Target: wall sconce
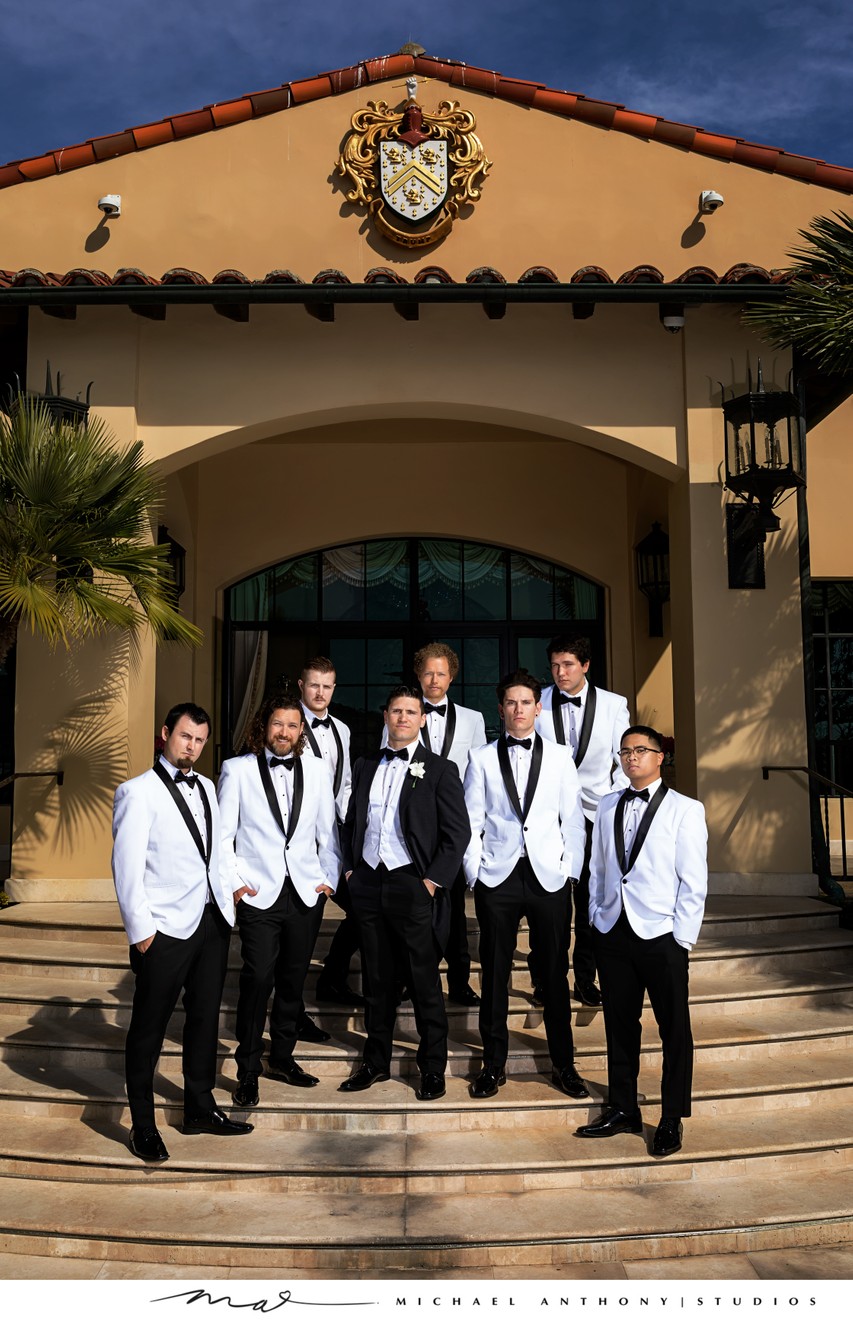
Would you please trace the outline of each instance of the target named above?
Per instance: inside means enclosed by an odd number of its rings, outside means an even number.
[[[165,525],[160,525],[158,529],[158,545],[164,545],[169,548],[166,560],[171,569],[175,585],[176,596],[179,600],[185,590],[186,582],[186,549],[178,542],[170,536]]]
[[[805,485],[803,465],[803,437],[802,404],[792,391],[765,390],[760,359],[756,387],[753,391],[750,371],[747,393],[727,400],[722,386],[722,405],[725,422],[725,488],[756,509],[756,537],[763,542],[767,533],[779,531],[780,521],[774,510],[786,492]]]
[[[649,637],[663,637],[663,606],[670,598],[669,536],[662,529],[660,522],[654,520],[651,532],[637,544],[635,549],[637,561],[637,581],[639,589],[647,598],[649,603]]]

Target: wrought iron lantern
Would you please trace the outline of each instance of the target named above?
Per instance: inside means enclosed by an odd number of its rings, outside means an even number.
[[[722,386],[726,436],[725,465],[726,471],[725,488],[756,509],[756,538],[763,543],[767,533],[780,530],[780,520],[774,509],[786,493],[805,484],[803,465],[802,404],[792,390],[765,390],[760,359],[755,390],[750,370],[747,393],[727,400]]]
[[[158,545],[166,545],[169,549],[166,558],[173,575],[177,599],[182,596],[186,585],[186,550],[182,545],[169,535],[167,527],[161,524],[158,529]]]
[[[637,569],[637,579],[639,590],[647,597],[649,604],[649,637],[663,637],[663,606],[670,598],[669,536],[662,529],[660,522],[654,520],[651,532],[636,545]]]

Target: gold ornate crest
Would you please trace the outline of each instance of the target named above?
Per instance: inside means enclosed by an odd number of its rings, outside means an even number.
[[[435,112],[425,112],[414,99],[412,87],[403,109],[393,110],[384,101],[372,102],[352,116],[351,129],[335,167],[348,182],[347,201],[366,206],[381,233],[397,244],[413,248],[430,246],[446,235],[463,206],[479,200],[482,182],[492,166],[475,131],[476,118],[456,102],[442,101]]]

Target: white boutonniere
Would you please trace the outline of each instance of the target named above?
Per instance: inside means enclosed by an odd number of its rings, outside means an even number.
[[[413,761],[409,765],[409,774],[417,780],[422,779],[426,773],[426,768],[425,763]]]

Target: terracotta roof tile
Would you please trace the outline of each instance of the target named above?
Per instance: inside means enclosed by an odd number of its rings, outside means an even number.
[[[210,130],[215,126],[210,109],[205,109],[200,111],[179,115],[171,118],[171,122],[176,138],[180,139],[197,135]]]
[[[174,131],[170,119],[137,127],[132,130],[137,145],[137,149],[140,150],[158,146],[174,140]]]
[[[303,281],[289,270],[273,270],[259,280],[252,280],[235,268],[225,268],[210,279],[187,268],[177,267],[167,271],[160,280],[137,268],[119,268],[112,277],[97,269],[75,268],[65,273],[43,272],[34,268],[23,268],[18,271],[0,270],[0,284],[4,287],[69,287],[80,285],[104,287],[165,286],[190,285],[209,288],[219,285],[304,285]],[[792,278],[788,270],[768,270],[745,261],[734,265],[721,276],[707,266],[693,266],[674,280],[666,280],[659,269],[650,265],[639,265],[625,272],[616,281],[600,266],[582,266],[570,277],[568,283],[589,285],[591,293],[596,285],[614,286],[695,284],[784,283]],[[445,269],[437,266],[422,267],[410,281],[391,268],[373,267],[362,282],[354,282],[341,271],[331,268],[318,272],[310,283],[315,285],[390,284],[405,286],[429,283],[456,284]],[[471,271],[464,282],[469,285],[558,284],[565,282],[551,268],[540,266],[529,268],[514,281],[493,267],[483,266]]]
[[[101,137],[92,140],[91,145],[97,160],[104,160],[127,154],[137,149],[132,130],[128,130],[123,133],[109,136]]]
[[[0,189],[78,168],[134,150],[143,150],[207,131],[218,130],[257,116],[276,113],[314,100],[413,73],[463,89],[470,89],[518,104],[533,106],[546,112],[696,152],[702,155],[784,175],[849,194],[853,193],[853,170],[805,157],[626,109],[621,105],[550,88],[534,82],[510,78],[463,62],[400,54],[386,56],[235,99],[155,123],[138,126],[121,133],[92,139],[87,143],[0,167]]]
[[[237,123],[243,122],[253,117],[253,109],[251,101],[247,99],[240,99],[211,106],[211,113],[214,123],[217,128],[227,127]]]

